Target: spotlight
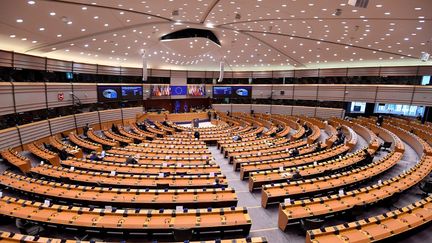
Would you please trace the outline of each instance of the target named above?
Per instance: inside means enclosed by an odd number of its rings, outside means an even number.
[[[423,62],[427,62],[429,60],[430,56],[430,54],[426,52],[425,52],[421,54],[420,60]]]

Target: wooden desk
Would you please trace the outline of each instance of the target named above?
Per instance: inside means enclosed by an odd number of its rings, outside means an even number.
[[[10,217],[34,221],[42,224],[67,226],[69,228],[85,229],[98,231],[102,233],[107,231],[159,233],[169,233],[176,229],[190,228],[197,232],[204,233],[215,231],[223,232],[227,230],[235,230],[244,235],[248,235],[251,225],[251,221],[246,208],[234,207],[230,208],[189,210],[185,209],[183,211],[167,210],[161,210],[125,209],[123,210],[79,207],[59,205],[53,204],[49,206],[43,204],[39,202],[33,202],[11,197],[4,196],[0,198],[0,214]]]
[[[233,188],[190,189],[132,189],[105,187],[97,187],[81,186],[70,184],[57,183],[39,179],[35,179],[10,172],[5,172],[0,177],[0,184],[19,192],[36,196],[42,199],[48,198],[76,203],[83,205],[110,205],[131,208],[131,207],[152,208],[156,209],[163,208],[174,208],[177,206],[183,206],[189,208],[224,207],[237,206],[237,197]]]
[[[47,165],[42,165],[31,169],[31,172],[37,175],[53,178],[59,180],[62,178],[66,178],[82,185],[93,185],[98,184],[106,186],[128,187],[133,188],[154,188],[158,187],[167,188],[213,188],[214,186],[215,177],[220,178],[220,184],[226,187],[227,183],[225,176],[219,175],[210,176],[208,175],[197,175],[173,176],[173,175],[162,177],[151,175],[141,175],[121,174],[111,175],[111,173],[93,172],[78,170],[74,170],[72,171],[66,168]]]
[[[59,156],[55,153],[46,149],[41,147],[42,146],[35,143],[32,143],[27,145],[27,149],[33,154],[38,157],[46,161],[47,161],[53,165],[58,166],[60,165],[60,160]]]
[[[3,159],[5,160],[14,166],[20,169],[23,173],[27,173],[29,172],[31,168],[31,164],[29,159],[19,154],[18,152],[11,149],[6,149],[8,150],[1,151],[0,153]]]

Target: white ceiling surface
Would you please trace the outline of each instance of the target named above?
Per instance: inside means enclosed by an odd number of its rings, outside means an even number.
[[[46,57],[81,62],[130,67],[141,67],[142,59],[139,51],[145,50],[149,68],[188,70],[218,70],[220,61],[225,61],[225,70],[231,71],[250,70],[279,70],[311,68],[412,65],[425,65],[431,62],[421,62],[419,58],[422,52],[432,52],[432,0],[370,0],[367,9],[353,7],[347,4],[347,0],[194,0],[187,1],[173,0],[126,0],[77,0],[73,1],[39,0],[0,0],[0,49],[8,50]],[[187,27],[211,29],[221,41],[221,47],[202,38],[163,42],[159,41],[161,36]],[[342,10],[341,16],[332,15],[338,7]],[[178,10],[179,16],[172,16],[173,10]],[[237,21],[236,14],[240,14],[241,18]]]

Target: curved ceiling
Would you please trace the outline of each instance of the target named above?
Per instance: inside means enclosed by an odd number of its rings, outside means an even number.
[[[368,8],[357,8],[347,4],[348,0],[193,0],[186,1],[174,0],[90,0],[1,0],[0,5],[0,49],[65,60],[117,66],[140,67],[142,62],[141,54],[145,52],[149,68],[200,70],[217,70],[221,61],[225,61],[225,69],[230,71],[243,70],[282,70],[298,68],[316,68],[370,66],[426,65],[431,63],[418,60],[422,52],[432,53],[432,0],[370,0]],[[211,29],[222,43],[220,47],[205,38],[171,40],[169,44],[159,41],[163,35],[187,28]],[[336,9],[340,9],[340,16],[335,15]]]

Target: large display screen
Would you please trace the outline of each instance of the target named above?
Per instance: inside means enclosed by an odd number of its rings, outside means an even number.
[[[99,86],[97,87],[98,101],[101,102],[109,102],[120,101],[121,99],[121,86]]]
[[[143,90],[142,86],[123,86],[121,87],[122,93],[122,100],[142,100],[143,98]]]
[[[234,86],[233,85],[232,90],[231,98],[251,98],[252,94],[252,87],[250,86]]]
[[[100,102],[109,102],[134,100],[142,100],[143,98],[143,90],[141,86],[98,86],[97,88],[98,100]]]
[[[366,102],[351,102],[350,109],[350,113],[365,113],[366,107]]]
[[[187,95],[187,86],[171,86],[171,94],[172,96]]]
[[[213,97],[218,98],[251,98],[252,94],[252,87],[250,86],[213,86]]]
[[[171,90],[169,85],[152,85],[151,88],[151,95],[154,96],[170,96],[171,94]]]
[[[189,85],[188,88],[188,96],[205,96],[206,94],[205,85]]]
[[[223,97],[223,98],[227,97],[231,97],[232,91],[232,87],[228,86],[213,86],[213,97]]]
[[[377,113],[392,114],[396,115],[413,116],[423,116],[425,111],[425,107],[423,106],[408,105],[400,104],[393,104],[377,103],[375,106],[374,112]]]

